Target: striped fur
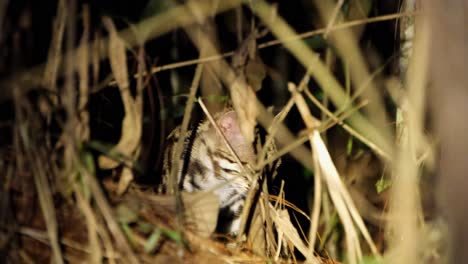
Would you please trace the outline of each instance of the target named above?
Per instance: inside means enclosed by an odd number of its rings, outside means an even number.
[[[242,173],[241,168],[230,153],[223,140],[207,119],[199,125],[195,130],[187,132],[181,156],[175,157],[174,147],[180,137],[180,127],[176,128],[170,135],[168,139],[169,144],[166,148],[164,160],[163,188],[167,189],[167,183],[173,169],[173,160],[179,159],[178,174],[179,189],[189,192],[204,191],[212,191],[218,196],[220,203],[220,211],[217,232],[236,235],[240,227],[240,218],[247,192],[251,184],[251,179]],[[240,132],[236,114],[232,111],[227,111],[214,118],[243,164],[245,166],[252,163],[256,158],[252,144],[246,141]]]

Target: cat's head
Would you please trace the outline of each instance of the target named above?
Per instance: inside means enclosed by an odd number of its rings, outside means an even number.
[[[241,131],[240,124],[243,120],[239,120],[237,113],[233,110],[229,110],[220,114],[215,117],[216,122],[221,131],[222,132],[233,149],[242,161],[252,163],[256,158],[252,144],[247,140],[245,138]],[[213,133],[216,138],[216,144],[220,144],[219,146],[225,148],[225,143],[221,136],[216,131],[214,127],[210,124],[209,130]]]

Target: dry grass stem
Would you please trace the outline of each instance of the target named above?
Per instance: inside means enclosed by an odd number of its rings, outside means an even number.
[[[318,228],[319,221],[322,188],[321,176],[321,172],[319,168],[318,159],[318,154],[313,144],[313,135],[317,130],[320,124],[320,122],[312,116],[303,97],[299,93],[294,84],[289,83],[288,88],[291,93],[296,106],[298,108],[302,118],[307,128],[307,129],[315,131],[309,134],[309,139],[312,150],[312,157],[314,164],[315,171],[314,180],[314,202],[313,206],[311,210],[310,227],[308,239],[309,241],[309,250],[313,253],[315,246],[316,236]]]
[[[78,50],[77,72],[79,77],[79,85],[78,102],[77,107],[79,118],[78,138],[83,141],[89,140],[89,113],[86,109],[86,105],[88,104],[89,86],[89,74],[88,69],[90,56],[90,52],[89,47],[87,44],[89,42],[90,26],[90,17],[89,8],[85,5],[83,12],[83,31]]]
[[[418,31],[415,41],[413,54],[411,58],[407,75],[407,80],[408,96],[406,102],[407,106],[402,106],[403,118],[401,125],[406,135],[402,137],[398,145],[399,149],[398,155],[393,170],[393,185],[390,202],[390,209],[391,221],[388,227],[392,234],[389,238],[390,247],[386,257],[387,263],[394,263],[403,261],[418,262],[421,256],[421,248],[417,248],[421,243],[421,226],[418,218],[422,214],[421,209],[418,183],[419,184],[420,167],[415,159],[417,150],[423,147],[423,134],[426,91],[430,41],[430,24],[426,13],[416,20],[416,24]]]
[[[273,21],[268,18],[272,7],[263,1],[256,1],[252,6],[252,10],[257,14],[268,27],[276,37],[278,37],[289,50],[299,61],[305,68],[310,69],[311,74],[324,90],[337,107],[341,107],[346,105],[350,102],[349,98],[344,92],[344,90],[327,68],[320,60],[317,54],[311,51],[309,47],[302,41],[294,41],[286,42],[287,39],[297,38],[297,35],[291,27],[282,19],[278,17]],[[388,153],[392,153],[389,141],[387,137],[383,137],[375,128],[372,124],[359,113],[355,113],[347,119],[353,127],[365,135],[378,146]]]
[[[391,133],[387,128],[388,120],[382,99],[382,97],[379,93],[371,75],[370,75],[367,64],[364,60],[364,57],[358,45],[357,36],[349,29],[343,30],[330,34],[329,39],[340,55],[349,64],[349,68],[351,75],[351,81],[356,89],[362,89],[362,97],[372,102],[367,108],[367,116],[375,128],[370,131],[366,129],[366,133],[372,133],[374,138],[378,138],[381,148],[392,154],[392,138]],[[333,18],[333,4],[329,1],[315,1],[317,7],[324,23]],[[338,104],[338,107],[344,107],[346,104]],[[355,124],[352,124],[358,128],[360,127]]]
[[[268,136],[265,142],[265,144],[259,156],[260,158],[258,163],[258,167],[261,168],[265,166],[265,165],[270,163],[264,161],[268,158],[266,154],[268,150],[268,146],[274,142],[275,136],[278,131],[279,126],[281,125],[292,108],[294,104],[294,99],[295,98],[291,97],[279,113],[276,115],[272,124],[268,130]],[[298,88],[299,91],[301,92],[306,85],[310,79],[309,70],[303,77]]]
[[[340,10],[342,7],[344,3],[344,0],[338,0],[338,2],[336,3],[330,16],[330,18],[327,25],[325,30],[326,30],[324,34],[324,38],[327,38],[331,28],[336,24],[337,17],[339,16]]]
[[[0,204],[0,245],[8,254],[6,259],[32,263],[46,259],[56,263],[85,261],[91,263],[171,263],[175,262],[238,263],[332,263],[332,258],[344,258],[347,263],[419,263],[432,245],[431,222],[439,219],[435,198],[424,192],[435,178],[422,178],[445,159],[436,160],[432,140],[432,113],[428,115],[426,87],[435,75],[445,72],[430,59],[435,22],[429,20],[430,13],[409,11],[370,18],[366,16],[388,12],[374,1],[319,0],[290,6],[263,0],[191,0],[183,3],[150,1],[138,18],[121,17],[112,12],[106,18],[90,4],[58,0],[54,19],[44,22],[53,25],[45,63],[23,70],[40,58],[30,52],[23,56],[21,48],[37,45],[35,37],[43,33],[35,24],[37,16],[29,5],[20,11],[19,26],[12,24],[10,5],[0,4],[0,30],[15,33],[0,44],[8,62],[0,70],[5,77],[1,80],[0,109],[9,113],[0,114],[0,131],[10,133],[0,140],[0,170],[5,169],[0,196],[8,198]],[[241,133],[239,143],[229,141],[223,130],[223,120],[217,118],[227,107],[233,108]],[[230,212],[239,205],[229,192],[227,206],[221,207],[218,189],[230,184],[240,192],[242,212]],[[180,118],[183,110],[182,124],[172,132],[178,142],[164,142],[168,118]],[[206,116],[200,128],[189,129],[196,102]],[[196,64],[188,94],[186,68],[151,76],[151,74]],[[391,43],[380,44],[381,34],[403,29]],[[236,237],[215,233],[226,228],[226,224],[238,229]],[[367,28],[367,24],[388,21],[388,30],[376,33],[383,23]],[[303,28],[305,24],[318,29],[297,34],[294,28]],[[314,15],[287,21],[287,17],[308,12]],[[394,71],[394,60],[400,62],[401,82]],[[409,3],[392,3],[391,13]],[[299,83],[289,81],[298,78],[298,71],[306,71]],[[208,189],[212,175],[220,182]],[[180,182],[183,173],[193,189]],[[103,141],[118,142],[108,149]],[[413,45],[413,17],[417,23]],[[396,51],[398,39],[407,41]],[[247,147],[247,158],[237,144]],[[26,212],[31,203],[40,207]],[[209,184],[198,184],[197,175]],[[223,149],[211,151],[214,143]],[[215,136],[217,141],[211,142],[206,137]],[[235,171],[223,164],[236,165]],[[299,7],[311,8],[297,13]],[[166,54],[159,47],[170,48]],[[117,106],[115,113],[107,108]],[[275,49],[258,51],[278,45]],[[236,51],[220,53],[237,47]]]
[[[160,72],[189,66],[228,58],[234,55],[236,51],[229,51],[221,54],[189,60],[167,64],[165,65],[153,67],[148,72],[144,72],[143,76]],[[373,23],[415,16],[418,13],[412,12],[403,12],[394,14],[384,15],[376,17],[354,20],[336,24],[331,27],[329,32],[337,31],[348,28]],[[296,40],[308,38],[326,33],[327,28],[323,28],[298,34],[294,37],[284,40],[273,40],[258,44],[258,49],[262,49],[279,45],[282,45],[283,42],[296,41]],[[107,85],[116,85],[116,82],[112,80]],[[132,76],[138,78],[138,73]]]
[[[56,83],[58,72],[62,57],[62,48],[66,22],[67,14],[67,2],[64,0],[59,0],[57,7],[57,15],[54,21],[54,32],[50,47],[49,49],[48,58],[45,66],[43,80],[45,87],[49,87],[52,91],[56,91]]]
[[[19,227],[17,231],[19,234],[30,237],[42,243],[49,245],[50,243],[47,233],[39,230],[34,229],[27,227]],[[89,247],[84,247],[81,242],[76,241],[66,238],[62,238],[60,242],[63,246],[68,247],[81,252],[91,255],[93,249]],[[121,258],[117,254],[108,254],[102,255],[111,263],[115,263],[115,260]],[[35,261],[31,263],[36,263]]]
[[[25,117],[24,110],[22,108],[23,98],[15,91],[15,101],[17,130],[18,150],[24,154],[32,172],[35,188],[36,188],[40,206],[47,230],[47,234],[51,245],[53,258],[56,263],[64,263],[62,251],[59,245],[58,232],[58,225],[56,216],[56,212],[53,200],[51,187],[48,180],[47,170],[44,166],[48,163],[42,159],[47,156],[42,153],[39,148],[35,138],[30,134],[30,125]]]
[[[124,118],[122,122],[121,137],[118,142],[109,152],[115,152],[131,158],[133,160],[138,151],[142,132],[142,91],[138,89],[135,98],[133,98],[130,92],[127,66],[126,51],[123,40],[119,37],[115,26],[110,18],[103,18],[103,22],[110,36],[109,39],[109,58],[112,71],[119,84],[119,90],[122,100],[124,106],[125,114]],[[98,158],[98,163],[101,168],[106,169],[114,168],[120,164],[109,157],[103,155]],[[130,182],[133,177],[131,170],[124,175],[128,178],[122,180],[122,185],[126,182]],[[126,190],[126,185],[121,188]]]
[[[309,90],[310,89],[305,89],[305,93],[312,102],[324,113],[338,124],[344,128],[347,132],[355,137],[365,144],[381,157],[385,158],[386,161],[391,161],[391,157],[380,148],[371,141],[370,141],[360,133],[348,125],[344,123],[342,118],[338,118],[336,115],[331,112],[321,103],[317,100]]]
[[[195,20],[189,10],[187,5],[179,5],[165,12],[146,19],[119,32],[119,37],[124,40],[126,45],[129,47],[137,46],[151,39],[176,29],[182,27],[192,24]],[[14,75],[10,78],[0,81],[0,86],[11,86],[18,85],[21,90],[21,94],[25,93],[33,87],[42,83],[45,66],[46,65],[42,64]],[[212,5],[203,2],[198,6],[201,11],[200,16],[205,17],[212,16],[218,13],[234,8],[240,4],[240,0],[227,0],[220,1],[215,10]],[[98,60],[105,60],[108,56],[107,48],[110,40],[107,38],[98,38],[93,43],[87,44],[93,47],[99,46],[104,48],[103,52],[95,53],[99,55]],[[74,60],[78,55],[78,50],[71,50],[62,55],[63,61]],[[8,90],[6,94],[0,94],[0,102],[6,99],[12,98],[12,91]],[[58,78],[64,74],[60,70],[55,77]]]
[[[88,234],[89,248],[92,249],[90,253],[90,260],[89,258],[90,263],[101,263],[102,261],[103,255],[100,244],[98,239],[98,235],[97,228],[98,230],[97,220],[91,207],[89,203],[83,196],[76,182],[74,185],[74,191],[78,206],[84,215],[86,220],[86,226],[88,230]]]
[[[181,126],[181,135],[178,141],[175,146],[175,157],[180,157],[183,149],[183,145],[185,140],[189,124],[191,114],[195,100],[195,97],[199,86],[200,80],[203,70],[203,64],[199,64],[196,69],[190,90],[190,92]],[[171,174],[168,180],[168,186],[175,196],[176,202],[176,207],[178,226],[181,230],[184,220],[182,213],[182,202],[177,183],[179,178],[178,173],[182,173],[178,170],[172,170]],[[180,160],[177,158],[172,160],[172,168],[178,168]]]
[[[296,229],[292,224],[287,214],[282,213],[278,212],[270,203],[271,216],[278,230],[283,233],[292,244],[305,256],[306,260],[312,263],[320,263],[319,261],[313,254],[305,244],[302,240]]]
[[[303,144],[309,140],[309,134],[313,134],[314,130],[306,129],[308,130],[300,132],[297,138],[285,145],[285,147],[279,150],[273,155],[264,160],[256,166],[259,168],[261,168],[279,159],[283,156],[290,153],[296,158],[296,157],[292,152],[297,148],[302,147]],[[362,107],[366,105],[366,102],[362,102],[361,104],[357,106],[353,109],[351,109],[347,112],[342,114],[340,117],[336,117],[336,114],[332,114],[336,119],[326,121],[322,123],[322,125],[318,129],[320,133],[324,132],[331,127],[336,124],[344,124],[343,121],[348,116],[354,112],[359,110]],[[307,169],[313,170],[313,167]]]
[[[340,216],[343,222],[344,227],[347,234],[347,242],[351,263],[356,263],[361,257],[361,252],[357,235],[354,229],[353,219],[361,231],[372,250],[374,254],[378,255],[377,251],[369,234],[347,191],[338,174],[320,137],[318,131],[314,131],[311,136],[311,144],[318,161],[319,167],[315,169],[320,169],[323,176],[328,185],[329,192]],[[303,97],[299,94],[298,94],[294,85],[290,83],[289,88],[292,93],[299,110],[307,127],[318,127],[318,121],[311,114]],[[318,211],[319,205],[315,204],[314,210]],[[312,225],[311,230],[316,230],[316,226]],[[315,221],[313,217],[311,221]],[[356,250],[354,254],[352,250]],[[321,191],[317,193],[321,194]],[[309,243],[314,244],[314,242]]]
[[[109,204],[102,189],[101,188],[95,177],[88,172],[84,172],[83,176],[86,180],[90,189],[92,195],[106,223],[108,228],[120,250],[122,250],[123,256],[129,263],[138,263],[138,259],[135,255],[127,240],[122,231],[116,219],[112,208]]]

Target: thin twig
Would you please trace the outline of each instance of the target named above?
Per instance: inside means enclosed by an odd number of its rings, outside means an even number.
[[[196,69],[190,90],[190,93],[185,110],[183,120],[181,126],[180,136],[175,146],[175,150],[174,150],[176,158],[172,159],[172,168],[174,168],[171,172],[168,183],[170,190],[175,194],[176,204],[177,224],[179,231],[183,230],[182,227],[184,223],[183,212],[183,208],[182,199],[179,190],[178,184],[178,180],[181,176],[177,175],[182,171],[178,169],[180,160],[179,159],[182,152],[187,132],[191,114],[195,100],[195,98],[199,85],[203,69],[203,64],[199,64]]]
[[[309,251],[313,252],[315,245],[315,234],[317,233],[318,225],[318,221],[320,213],[321,195],[322,184],[321,179],[321,171],[319,167],[318,154],[317,150],[314,146],[313,141],[313,135],[311,132],[309,135],[309,139],[312,150],[312,157],[314,164],[315,171],[314,180],[314,204],[311,211],[310,229],[308,238],[309,242]],[[320,123],[317,119],[312,116],[303,97],[299,93],[296,88],[294,84],[290,83],[288,87],[291,93],[296,106],[298,108],[302,118],[307,128],[310,129],[317,130]]]
[[[45,244],[50,245],[50,242],[46,232],[28,227],[20,227],[15,231],[22,235],[27,236],[40,242]],[[92,248],[82,246],[82,244],[74,240],[68,238],[62,237],[60,243],[64,246],[69,247],[75,250],[80,251],[87,254],[92,254]],[[110,254],[104,254],[103,256],[109,260],[120,259],[120,256],[119,256],[115,254],[108,255]]]
[[[150,74],[154,74],[160,72],[189,66],[201,63],[205,63],[231,57],[235,54],[235,51],[231,51],[222,54],[200,58],[178,62],[168,64],[151,68],[148,72],[142,72],[143,76]],[[402,18],[403,17],[413,16],[417,14],[416,12],[408,12],[404,13],[399,13],[386,15],[370,18],[362,19],[351,21],[346,22],[335,25],[329,29],[329,32],[338,31],[344,29],[361,25]],[[262,49],[283,44],[287,42],[308,38],[322,34],[325,34],[327,31],[326,27],[321,29],[313,30],[298,34],[294,37],[288,38],[284,40],[274,40],[258,44],[258,49]],[[116,85],[115,81],[111,80],[107,85]],[[132,77],[137,78],[139,74],[136,74]]]
[[[316,99],[309,90],[310,89],[305,89],[305,93],[312,102],[324,113],[334,120],[347,131],[347,132],[355,137],[365,144],[379,155],[384,158],[385,158],[386,161],[391,161],[390,155],[388,154],[382,149],[378,146],[369,140],[364,136],[338,118],[336,115],[331,112]]]
[[[123,257],[130,263],[139,263],[138,259],[135,255],[120,227],[114,216],[113,211],[108,202],[99,184],[94,176],[87,172],[83,174],[87,181],[97,206],[104,218],[110,231],[120,248],[123,252]]]
[[[139,45],[151,39],[181,27],[189,25],[195,21],[195,17],[191,15],[188,10],[188,4],[183,5],[179,5],[167,11],[148,18],[136,24],[119,31],[119,37],[125,41],[128,47],[133,47]],[[41,84],[43,75],[45,68],[45,63],[39,65],[20,73],[16,74],[10,78],[6,79],[0,81],[0,87],[10,87],[14,84],[18,86],[22,93],[26,93],[30,89]],[[226,0],[218,2],[220,3],[214,11],[211,4],[201,3],[197,6],[201,11],[200,16],[203,18],[234,8],[240,5],[240,0]],[[89,47],[108,47],[109,38],[105,37],[101,37],[88,44]],[[78,56],[78,49],[69,51],[61,55],[64,61],[73,60]],[[13,89],[6,89],[6,93],[0,93],[0,102],[12,97]],[[104,51],[99,53],[99,60],[103,60],[108,57],[109,53]],[[63,76],[64,72],[62,71],[57,73],[57,77]]]
[[[264,1],[259,0],[252,4],[252,11],[259,17],[278,39],[282,40],[284,45],[301,64],[306,68],[311,70],[311,74],[320,86],[327,94],[337,107],[344,105],[349,101],[349,97],[344,93],[344,89],[320,59],[317,53],[313,52],[303,41],[297,41],[285,42],[291,38],[297,38],[297,33],[280,16],[273,20],[269,19],[272,7]],[[389,142],[390,138],[385,136],[387,131],[381,131],[375,128],[374,124],[361,114],[357,112],[348,118],[349,123],[357,130],[368,135],[369,139],[387,152],[392,152],[392,146]]]
[[[268,131],[268,136],[262,149],[259,156],[260,157],[259,161],[257,165],[259,170],[268,163],[264,163],[265,159],[267,159],[267,155],[268,147],[272,144],[276,134],[278,131],[279,126],[284,120],[294,104],[294,99],[291,97],[281,111],[275,118],[273,123]],[[302,91],[302,89],[306,86],[310,79],[310,69],[304,75],[302,79],[298,88],[298,91]],[[259,166],[260,163],[263,166]]]
[[[44,162],[40,157],[46,157],[41,155],[33,149],[38,146],[31,136],[29,130],[28,123],[24,121],[21,122],[26,124],[21,126],[20,120],[25,119],[20,108],[20,98],[17,93],[15,96],[15,105],[17,108],[17,123],[19,127],[19,135],[22,146],[21,146],[29,162],[34,173],[33,174],[34,183],[38,194],[39,202],[45,223],[47,228],[47,232],[52,248],[53,258],[56,263],[63,263],[63,257],[58,240],[58,226],[55,209],[52,197],[52,191],[50,187],[46,173],[46,168],[44,168]]]
[[[331,29],[335,23],[336,20],[338,16],[340,10],[344,2],[344,0],[338,0],[338,1],[335,6],[331,15],[331,17],[327,25],[326,30],[324,34],[324,38],[327,38],[328,34],[329,34]]]
[[[308,141],[309,135],[315,130],[307,130],[299,133],[300,137],[293,139],[285,145],[284,149],[279,150],[272,156],[267,159],[256,167],[261,168],[271,163],[285,155],[293,152],[296,148],[301,147],[304,143]],[[322,125],[318,129],[321,133],[327,130],[331,127],[336,124],[344,124],[343,121],[346,117],[350,115],[354,112],[365,106],[367,104],[364,102],[347,112],[342,114],[340,117],[335,117],[338,119],[322,122]],[[295,157],[295,154],[291,153],[292,156]],[[307,168],[313,171],[313,168]]]

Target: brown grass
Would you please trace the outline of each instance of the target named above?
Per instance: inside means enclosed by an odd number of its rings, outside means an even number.
[[[265,1],[233,1],[217,1],[217,8],[205,1],[190,1],[118,32],[112,19],[105,16],[101,21],[110,36],[90,41],[89,10],[83,12],[83,32],[74,36],[74,7],[60,0],[48,59],[46,63],[1,81],[13,92],[0,100],[12,98],[15,106],[14,141],[9,147],[14,155],[0,164],[0,168],[14,171],[16,194],[13,198],[15,225],[2,226],[1,230],[13,230],[20,235],[21,246],[11,248],[13,258],[24,262],[51,259],[56,263],[84,261],[94,263],[157,263],[161,262],[296,263],[303,256],[306,263],[336,263],[331,256],[324,260],[315,249],[344,247],[347,263],[364,263],[364,257],[370,255],[379,263],[416,263],[424,250],[421,245],[424,222],[418,185],[423,163],[433,159],[424,126],[427,68],[419,66],[429,64],[428,21],[426,16],[418,16],[416,25],[419,34],[415,41],[416,52],[411,57],[406,80],[402,85],[407,89],[395,104],[403,118],[401,131],[387,125],[398,118],[386,112],[382,94],[378,92],[376,75],[371,72],[351,27],[379,21],[416,15],[412,10],[376,18],[367,18],[346,22],[339,11],[344,2],[315,1],[325,28],[299,34]],[[183,211],[181,204],[203,208],[204,204],[216,207],[214,197],[182,194],[177,188],[175,172],[171,176],[169,185],[174,195],[162,196],[134,184],[134,166],[140,154],[143,130],[143,105],[144,77],[161,71],[197,64],[182,122],[182,136],[188,127],[202,73],[208,71],[229,90],[233,106],[243,121],[240,129],[253,142],[256,123],[268,130],[266,143],[259,151],[257,164],[243,170],[255,179],[244,208],[241,235],[225,244],[209,236],[214,226],[200,227],[195,219],[213,219],[213,208],[209,213]],[[220,53],[212,37],[203,33],[198,26],[207,18],[242,5],[250,9],[277,39],[257,45],[258,49],[282,44],[307,70],[300,84],[289,83],[291,98],[276,117],[260,102],[247,78],[227,63],[226,58],[241,56],[236,52]],[[337,168],[324,141],[325,132],[336,124],[369,148],[390,171],[392,184],[389,202],[389,225],[384,227],[392,234],[382,237],[389,245],[384,251],[362,218],[349,189],[353,188]],[[117,144],[102,151],[95,162],[90,151],[89,112],[87,108],[90,83],[89,68],[98,73],[98,60],[109,60],[113,80],[106,85],[117,85],[125,113],[121,126],[121,136]],[[285,199],[283,187],[277,197],[270,194],[258,171],[269,166],[288,153],[314,174],[315,193],[310,215],[295,209],[310,220],[310,230],[307,236],[293,224],[293,218],[285,208],[297,208]],[[196,48],[209,57],[148,68],[144,59],[144,43],[177,28],[183,28]],[[61,123],[60,140],[53,146],[46,144],[50,131],[34,119],[38,116],[25,94],[37,84],[41,84],[54,92],[50,102],[44,103],[40,114],[51,117],[56,109],[65,109],[67,118]],[[336,51],[336,56],[349,61],[349,70],[346,82],[355,87],[353,94],[339,82],[327,63],[302,40],[319,34],[324,35]],[[295,105],[307,129],[295,136],[283,122]],[[338,110],[334,113],[311,93],[308,83],[313,78]],[[330,231],[332,237],[338,235],[334,217],[343,229],[343,244],[330,246],[316,239]],[[137,72],[128,72],[128,48],[137,46]],[[118,183],[97,178],[96,167],[111,171],[118,176]],[[25,212],[38,198],[39,209],[33,216],[34,222],[28,223]],[[324,115],[321,121],[313,115],[309,102],[315,104]],[[137,87],[134,96],[130,91],[131,78],[137,78]],[[245,233],[247,216],[253,214],[249,232]],[[74,39],[79,36],[79,48],[73,49]],[[176,153],[181,151],[183,137],[176,146]],[[57,86],[60,77],[65,79],[63,88]],[[276,142],[278,150],[271,152],[272,142]],[[197,100],[210,117],[202,99]],[[309,140],[310,149],[303,144]]]

